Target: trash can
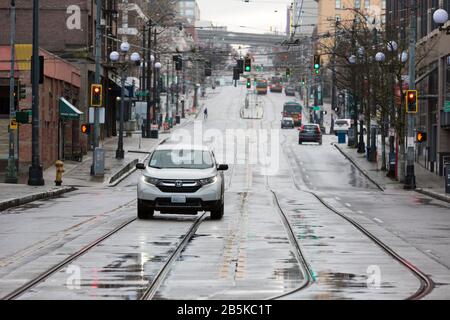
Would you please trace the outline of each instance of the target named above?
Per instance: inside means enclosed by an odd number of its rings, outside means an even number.
[[[337,136],[338,134],[338,143],[341,144],[345,144],[346,142],[346,135],[345,131],[338,131]]]
[[[180,115],[176,115],[176,124],[180,124],[181,119]]]

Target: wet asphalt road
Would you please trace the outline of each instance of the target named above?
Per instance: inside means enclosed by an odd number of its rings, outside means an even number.
[[[174,264],[153,298],[158,299],[263,299],[281,297],[288,299],[406,299],[420,288],[420,282],[415,276],[349,223],[325,207],[309,191],[314,192],[336,209],[358,222],[410,262],[432,277],[437,286],[427,298],[450,298],[450,205],[414,193],[395,190],[381,192],[331,145],[337,140],[334,136],[325,136],[323,145],[308,144],[298,145],[296,130],[281,130],[279,134],[279,149],[275,154],[278,163],[276,172],[265,176],[261,163],[252,163],[249,150],[242,149],[230,162],[230,170],[226,172],[225,217],[220,221],[205,220]],[[4,295],[121,223],[136,216],[136,182],[140,175],[137,171],[114,188],[84,188],[63,197],[8,210],[0,214],[0,238],[3,244],[0,254],[0,294]],[[20,297],[26,299],[138,299],[151,282],[197,217],[157,214],[154,220],[135,221]],[[213,129],[223,133],[228,129],[278,129],[282,104],[288,100],[283,94],[269,94],[261,98],[264,105],[264,118],[259,120],[240,119],[239,113],[245,94],[245,88],[224,87],[212,94],[207,101],[209,119],[202,122],[203,130]],[[282,219],[282,212],[287,217],[295,239],[289,237],[287,228]],[[298,242],[306,261],[308,270],[301,262],[294,241]],[[194,123],[184,128],[194,136]]]

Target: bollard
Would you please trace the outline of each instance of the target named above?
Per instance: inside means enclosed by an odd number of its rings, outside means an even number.
[[[64,164],[61,160],[57,160],[55,164],[56,170],[56,174],[55,185],[57,186],[61,186],[62,184],[62,175],[65,171],[64,170]]]

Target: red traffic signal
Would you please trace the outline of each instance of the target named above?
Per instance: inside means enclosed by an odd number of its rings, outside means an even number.
[[[90,132],[90,125],[88,124],[82,124],[81,127],[81,133],[85,134],[89,134]]]
[[[102,105],[102,85],[98,84],[92,84],[91,87],[91,106],[96,107],[101,107]]]
[[[409,113],[417,113],[418,111],[418,95],[417,90],[407,90],[406,93],[406,112]]]

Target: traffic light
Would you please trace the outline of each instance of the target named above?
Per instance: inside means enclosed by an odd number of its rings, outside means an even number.
[[[416,140],[418,143],[422,143],[427,141],[427,133],[423,131],[417,131],[416,134]]]
[[[102,105],[102,85],[98,84],[92,84],[91,87],[91,106],[94,107],[101,107]]]
[[[86,134],[90,134],[90,125],[88,124],[82,124],[81,127],[81,133]]]
[[[246,85],[247,89],[250,89],[251,87],[251,79],[249,78],[247,78]]]
[[[183,66],[183,62],[182,57],[181,55],[175,55],[173,56],[173,60],[175,63],[175,68],[177,71],[181,71]]]
[[[321,66],[320,63],[320,55],[314,55],[314,69],[318,70],[318,68],[319,70]]]
[[[245,72],[250,72],[251,70],[251,58],[245,58]]]
[[[418,97],[417,90],[407,90],[406,93],[406,113],[417,113],[418,111]]]
[[[18,84],[19,91],[18,89],[19,93],[18,100],[26,99],[26,89],[24,85],[21,85],[20,81]]]
[[[302,78],[301,83],[302,86],[306,85],[305,84],[305,80],[306,79]]]
[[[340,109],[340,108],[336,106],[336,107],[333,108],[333,110],[335,113],[339,113]]]
[[[291,75],[291,72],[290,68],[286,68],[286,76],[288,79]]]

